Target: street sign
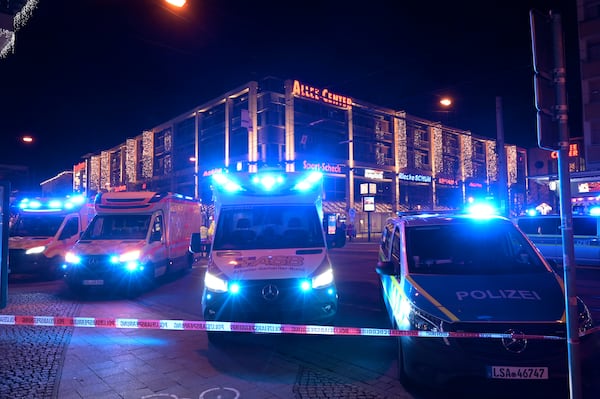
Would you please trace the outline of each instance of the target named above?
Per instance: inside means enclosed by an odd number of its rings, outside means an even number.
[[[375,197],[369,196],[364,196],[363,199],[363,211],[366,212],[374,212],[375,210]]]

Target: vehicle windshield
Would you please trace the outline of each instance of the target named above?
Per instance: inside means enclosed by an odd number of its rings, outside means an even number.
[[[9,230],[9,236],[30,237],[52,237],[56,234],[62,223],[65,217],[64,215],[51,215],[43,214],[45,215],[24,214],[19,216],[11,226]]]
[[[136,215],[125,214],[121,215],[96,215],[82,236],[82,239],[87,240],[120,239],[127,239],[142,240],[146,238],[150,223],[151,215]]]
[[[260,206],[255,205],[246,207],[230,207],[222,209],[219,216],[214,239],[213,250],[250,249],[306,248],[324,247],[322,224],[314,206],[274,206],[270,205]]]
[[[410,272],[417,274],[461,274],[466,275],[485,274],[547,273],[542,261],[528,242],[518,230],[510,223],[491,223],[480,221],[442,225],[408,227],[406,231],[407,258]]]

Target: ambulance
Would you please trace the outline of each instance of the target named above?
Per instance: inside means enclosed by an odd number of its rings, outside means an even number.
[[[82,291],[94,286],[116,293],[137,293],[141,290],[149,287],[160,277],[173,272],[191,269],[193,258],[189,250],[189,242],[192,232],[199,231],[201,223],[200,202],[178,194],[141,191],[137,192],[110,192],[98,194],[95,199],[95,208],[96,214],[81,237],[65,257],[63,266],[67,285],[74,291]]]
[[[35,274],[47,279],[54,279],[62,277],[62,261],[66,253],[75,243],[93,215],[93,209],[84,196],[77,195],[63,198],[26,198],[19,201],[15,207],[15,216],[9,226],[9,269],[11,274]]]
[[[213,176],[213,186],[216,226],[204,281],[202,308],[204,320],[221,321],[319,323],[331,323],[336,315],[338,304],[338,295],[334,279],[334,272],[328,253],[322,222],[322,174],[313,172],[309,174],[269,170],[255,173],[232,174],[218,174]],[[222,338],[217,331],[208,333],[211,341]],[[192,250],[197,251],[198,245],[192,245]]]

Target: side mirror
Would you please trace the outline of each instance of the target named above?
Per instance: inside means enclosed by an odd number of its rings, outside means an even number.
[[[199,232],[197,233],[193,233],[191,234],[190,243],[190,251],[194,253],[198,253],[202,252],[201,248],[201,236]]]
[[[393,275],[394,273],[394,267],[393,262],[389,261],[379,261],[376,266],[376,272],[381,275]]]

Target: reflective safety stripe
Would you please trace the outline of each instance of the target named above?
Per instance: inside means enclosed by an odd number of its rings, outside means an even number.
[[[450,311],[445,307],[430,294],[414,281],[410,276],[406,276],[405,278],[424,296],[435,306],[441,311],[453,322],[459,321],[459,318]]]

